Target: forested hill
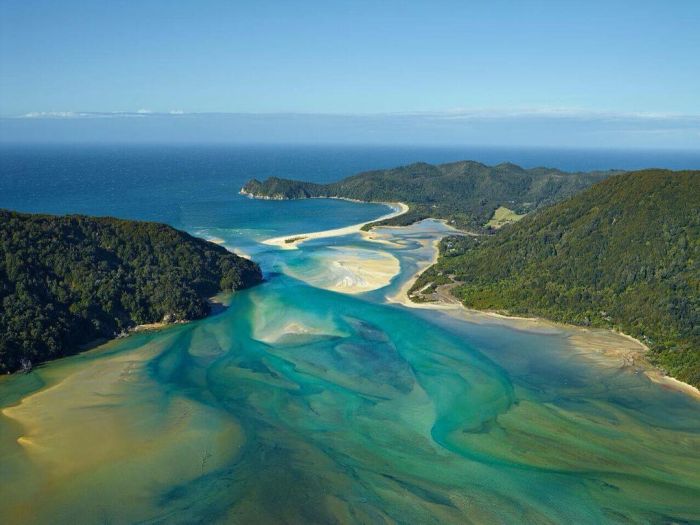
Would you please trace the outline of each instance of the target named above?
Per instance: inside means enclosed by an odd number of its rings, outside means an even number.
[[[614,176],[563,202],[539,211],[490,237],[444,239],[440,261],[421,276],[412,291],[414,298],[430,300],[437,285],[456,281],[452,293],[468,307],[543,317],[577,324],[616,328],[643,340],[649,345],[653,361],[679,379],[700,387],[700,171],[673,172],[662,170],[647,170]]]
[[[258,198],[291,199],[322,197],[339,197],[369,201],[400,201],[409,204],[410,212],[391,221],[392,224],[406,224],[428,217],[448,219],[456,226],[476,230],[483,229],[498,207],[505,207],[519,215],[561,200],[616,172],[567,173],[556,169],[544,168],[525,169],[512,163],[489,166],[473,161],[463,161],[438,165],[418,163],[392,169],[361,173],[331,184],[318,184],[270,177],[263,182],[253,179],[242,188],[241,192]]]
[[[77,351],[80,346],[99,338],[108,338],[137,324],[197,319],[210,313],[207,298],[221,291],[236,290],[256,284],[263,279],[258,265],[218,246],[162,224],[80,216],[56,216],[24,214],[0,210],[0,373],[13,372],[29,361],[34,364]]]

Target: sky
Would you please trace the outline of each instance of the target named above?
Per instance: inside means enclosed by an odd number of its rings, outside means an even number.
[[[541,144],[700,147],[700,0],[516,1],[265,1],[63,1],[0,0],[0,140],[86,139],[190,140],[195,139],[308,141],[451,142]],[[254,120],[250,135],[244,129]]]

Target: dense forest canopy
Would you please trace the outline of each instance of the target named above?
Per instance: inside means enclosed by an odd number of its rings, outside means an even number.
[[[631,173],[613,172],[569,173],[547,168],[525,169],[510,163],[488,166],[470,160],[440,165],[418,163],[393,169],[366,172],[326,185],[275,178],[249,181],[241,191],[259,198],[286,199],[322,197],[339,197],[370,201],[401,201],[410,205],[410,212],[387,222],[404,225],[426,217],[445,218],[458,227],[485,232],[488,224],[501,226],[493,212],[501,210],[501,217],[517,219],[528,213],[519,223],[509,225],[493,235],[477,237],[452,237],[442,240],[440,261],[422,275],[412,290],[412,298],[426,301],[447,290],[469,307],[544,317],[577,324],[616,328],[642,339],[650,346],[652,360],[678,378],[699,386],[700,376],[700,172],[676,172],[652,170]]]
[[[137,324],[196,319],[209,313],[207,298],[221,291],[236,290],[261,282],[262,276],[257,265],[218,246],[163,224],[81,216],[56,216],[23,214],[0,209],[0,372],[13,372],[28,362],[37,363],[65,355],[96,339],[110,337]]]
[[[482,230],[498,208],[502,206],[521,214],[561,200],[615,173],[611,171],[584,173],[570,173],[548,168],[525,169],[512,163],[489,166],[473,161],[462,161],[439,165],[417,163],[392,169],[372,171],[358,174],[330,184],[319,184],[271,177],[263,182],[253,179],[243,187],[242,192],[259,198],[290,199],[321,197],[339,197],[369,201],[400,201],[410,205],[410,212],[387,222],[395,225],[408,224],[427,217],[446,219],[458,227]]]
[[[645,341],[651,349],[651,359],[676,378],[700,386],[700,171],[673,172],[662,170],[646,170],[614,176],[565,201],[532,214],[491,236],[443,239],[441,260],[419,278],[412,291],[413,296],[427,301],[434,297],[436,286],[445,285],[468,307],[544,317],[578,324],[615,328]]]

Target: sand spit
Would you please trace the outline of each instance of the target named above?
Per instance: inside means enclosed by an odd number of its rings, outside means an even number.
[[[456,285],[444,285],[438,288],[438,301],[426,303],[418,303],[411,300],[407,294],[422,272],[437,262],[439,254],[439,238],[432,241],[432,257],[420,264],[416,272],[394,293],[386,297],[388,302],[400,304],[410,308],[435,309],[443,311],[449,315],[474,323],[499,323],[518,330],[543,333],[567,332],[571,343],[575,348],[594,358],[599,357],[617,362],[620,367],[632,366],[655,382],[665,387],[680,391],[700,400],[700,390],[690,385],[668,376],[648,362],[646,358],[648,347],[638,340],[626,334],[604,329],[587,329],[582,327],[554,322],[546,319],[505,315],[497,312],[481,311],[466,308],[450,294],[450,288]],[[395,244],[383,235],[362,231],[362,227],[371,222],[376,222],[398,216],[408,211],[408,206],[403,203],[385,203],[395,208],[393,212],[374,220],[364,223],[341,228],[312,233],[304,233],[269,239],[262,243],[277,246],[284,249],[296,249],[299,244],[308,240],[346,235],[361,232],[365,239],[380,243]],[[348,293],[360,293],[364,291],[361,286],[356,286],[361,279],[355,278],[338,284],[322,286],[333,290]],[[368,267],[367,260],[357,261],[358,268],[353,262],[338,262],[340,268],[344,267],[357,275],[365,267],[369,273],[380,268],[373,264]],[[379,282],[379,274],[373,281]],[[381,268],[382,273],[387,268]],[[378,262],[379,267],[384,263]]]
[[[700,400],[700,390],[693,386],[666,375],[648,361],[646,355],[649,349],[645,344],[629,335],[615,331],[603,329],[592,329],[551,321],[543,318],[512,316],[496,312],[475,310],[467,308],[457,299],[450,294],[450,288],[458,284],[438,286],[437,301],[421,303],[412,301],[407,294],[422,272],[437,261],[439,238],[432,243],[434,252],[432,259],[420,265],[417,272],[394,293],[386,297],[388,302],[400,304],[408,308],[434,309],[443,311],[448,315],[474,323],[502,324],[517,330],[541,333],[565,332],[569,334],[569,341],[576,350],[580,350],[590,358],[605,360],[621,367],[631,367],[644,374],[651,380],[667,388],[679,391]]]
[[[392,212],[373,220],[345,227],[316,232],[287,235],[264,240],[263,244],[275,246],[284,249],[296,249],[298,245],[309,240],[341,236],[362,232],[362,227],[371,223],[390,219],[401,215],[407,212],[409,208],[405,203],[383,203],[393,208]]]

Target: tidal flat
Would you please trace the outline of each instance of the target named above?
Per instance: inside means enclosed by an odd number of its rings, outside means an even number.
[[[409,228],[385,228],[368,237],[359,234],[306,241],[293,251],[248,239],[245,248],[266,269],[267,283],[223,298],[228,308],[204,320],[111,342],[94,350],[40,367],[30,374],[0,380],[0,467],[2,523],[563,523],[641,523],[700,521],[700,402],[686,394],[660,386],[620,360],[580,350],[585,333],[556,326],[533,329],[506,321],[470,320],[436,310],[411,309],[388,301],[434,254],[434,241],[448,230],[440,222],[428,221]],[[398,261],[398,272],[382,284],[353,294],[334,291],[333,257],[359,257],[374,264],[388,256]],[[221,228],[215,233],[232,249],[241,239]],[[601,344],[615,346],[615,337]]]

